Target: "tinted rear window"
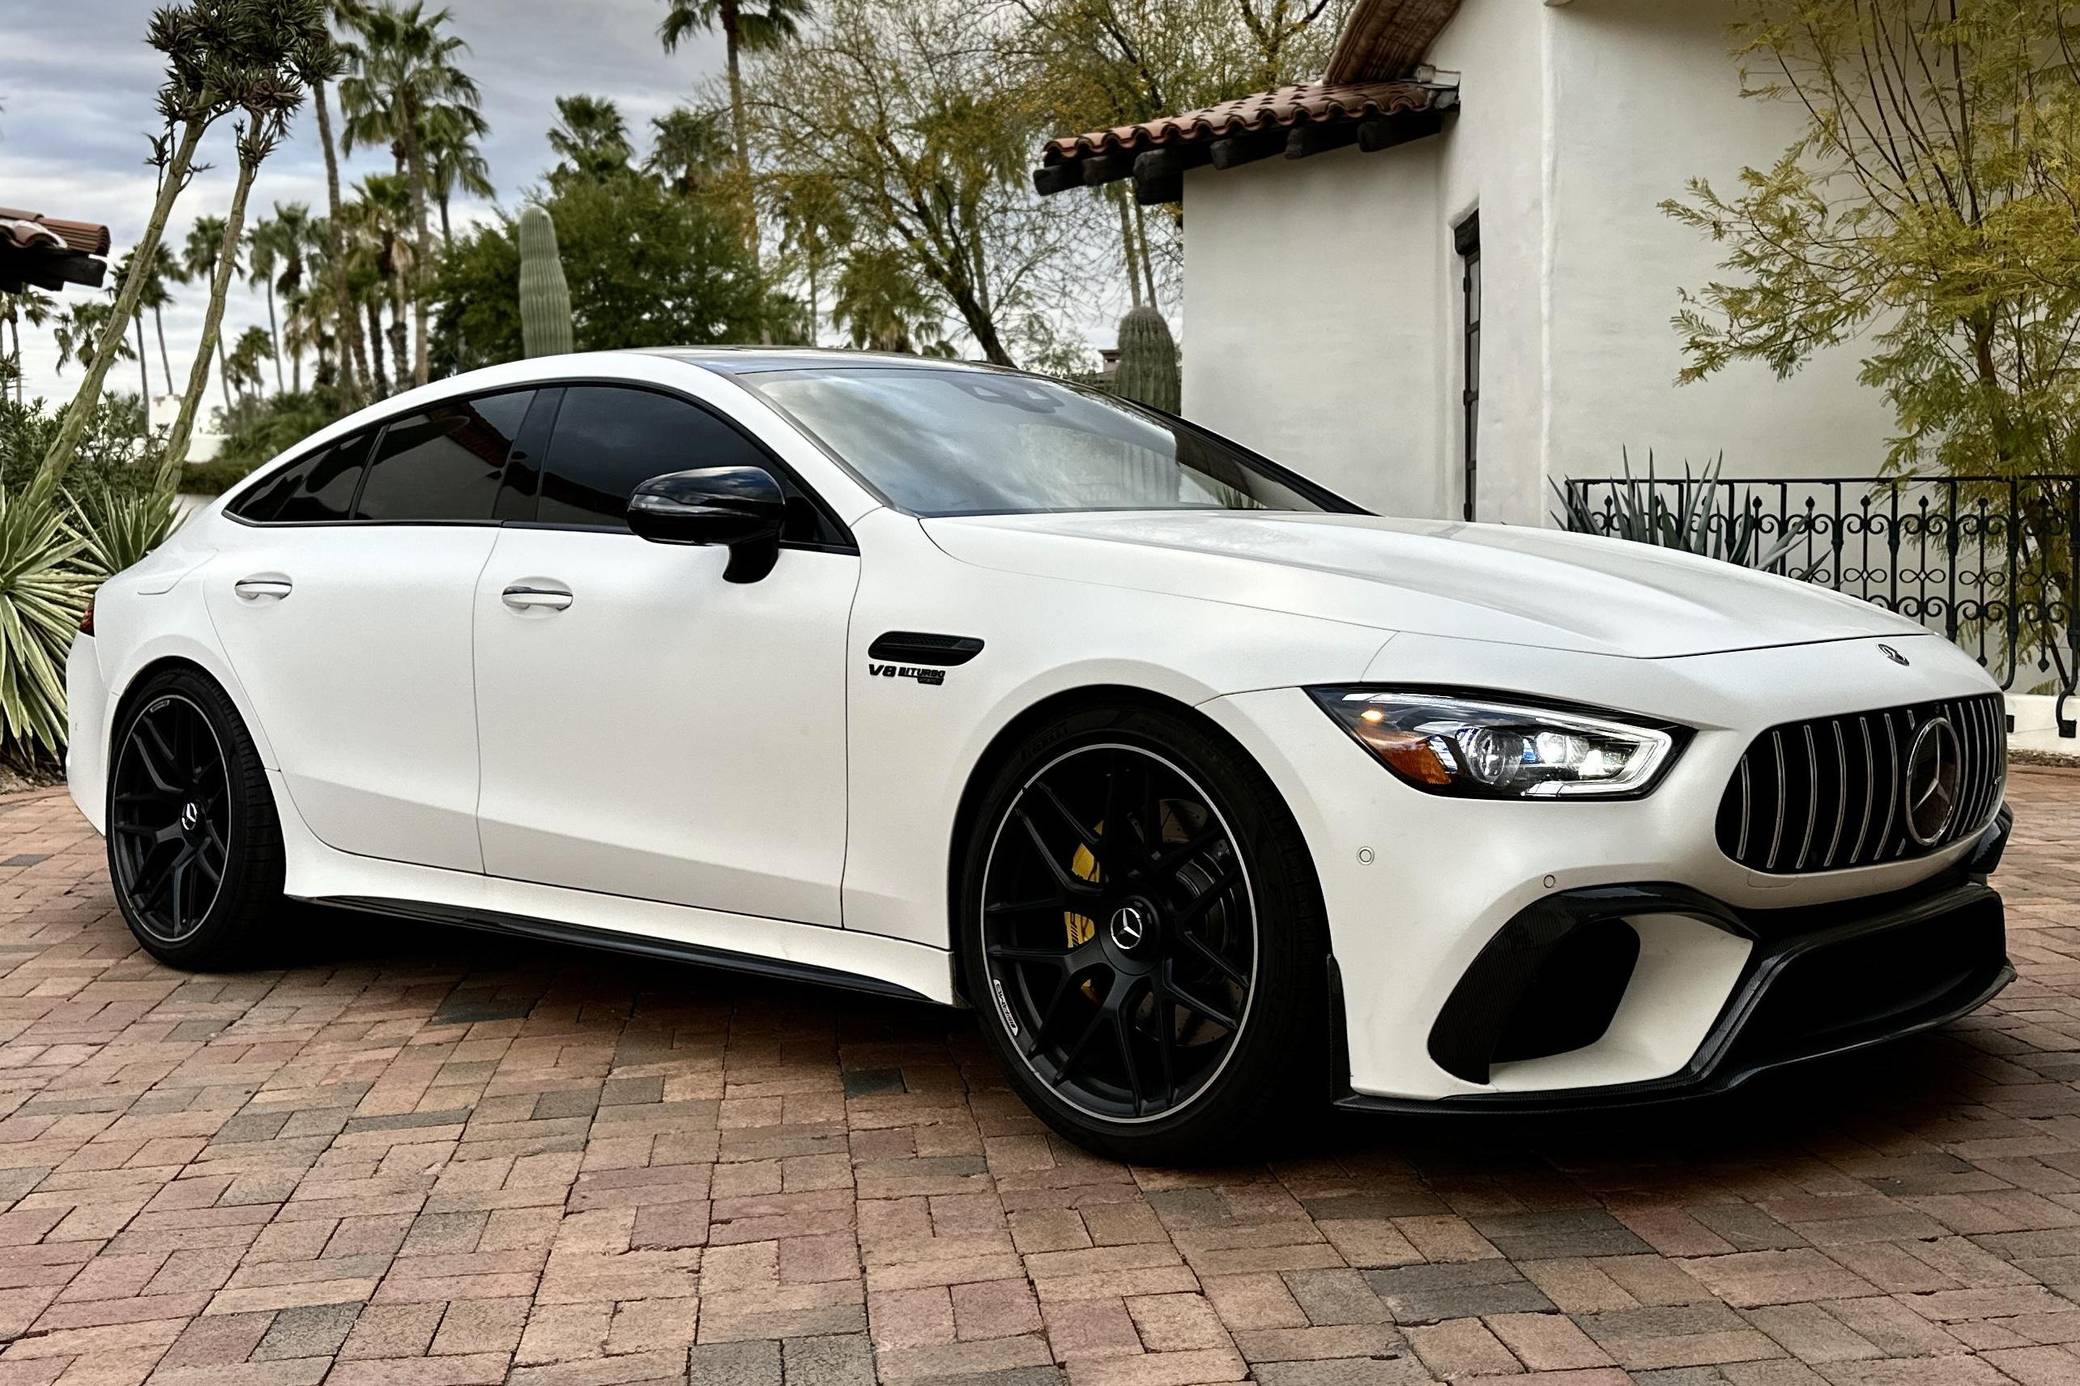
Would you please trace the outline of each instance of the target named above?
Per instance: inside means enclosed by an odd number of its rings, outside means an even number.
[[[360,478],[368,441],[368,435],[359,435],[327,446],[277,472],[231,509],[233,515],[256,522],[304,523],[345,520]]]
[[[482,521],[490,519],[502,472],[534,392],[515,391],[443,404],[392,422],[384,431],[355,509],[355,518],[392,521]]]

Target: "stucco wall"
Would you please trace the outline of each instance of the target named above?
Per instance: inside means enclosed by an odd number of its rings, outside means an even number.
[[[1450,517],[1463,513],[1459,266],[1451,228],[1479,209],[1485,291],[1477,518],[1538,524],[1553,505],[1546,478],[1617,473],[1621,446],[1643,467],[1649,449],[1667,469],[1725,454],[1728,475],[1869,474],[1881,460],[1890,420],[1881,398],[1858,383],[1856,350],[1834,350],[1782,383],[1764,367],[1742,364],[1703,384],[1676,386],[1682,355],[1671,321],[1681,288],[1707,282],[1718,258],[1708,240],[1665,216],[1657,206],[1698,173],[1730,186],[1742,165],[1772,162],[1800,127],[1791,107],[1743,99],[1727,47],[1733,0],[1580,0],[1554,7],[1527,0],[1467,0],[1430,50],[1435,66],[1460,73],[1461,109],[1439,137],[1374,155],[1353,151],[1188,174],[1185,218],[1184,411],[1385,512]]]
[[[1551,269],[1549,466],[1554,476],[1614,474],[1623,443],[1641,467],[1649,447],[1664,466],[1704,462],[1724,450],[1727,474],[1868,475],[1881,459],[1892,421],[1881,397],[1856,381],[1859,354],[1853,346],[1828,352],[1786,382],[1759,364],[1740,364],[1699,385],[1671,384],[1684,361],[1670,321],[1682,287],[1698,287],[1713,277],[1718,256],[1707,239],[1656,210],[1661,200],[1680,195],[1688,178],[1702,174],[1729,193],[1743,164],[1767,167],[1802,127],[1795,107],[1740,97],[1737,68],[1727,55],[1731,0],[1575,0],[1547,10],[1555,116],[1550,186],[1554,230]],[[1470,5],[1510,4],[1515,0],[1468,0]]]
[[[1444,361],[1438,351],[1442,298],[1435,140],[1372,154],[1347,149],[1293,162],[1278,157],[1229,171],[1202,169],[1187,176],[1183,413],[1370,506],[1396,513],[1439,514],[1446,500],[1435,460],[1443,448]]]

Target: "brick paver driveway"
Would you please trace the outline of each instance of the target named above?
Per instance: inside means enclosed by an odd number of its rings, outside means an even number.
[[[1329,1130],[1277,1165],[1188,1172],[1121,1168],[1049,1139],[1008,1093],[963,1018],[949,1012],[350,916],[295,914],[287,971],[186,977],[137,952],[112,908],[98,842],[59,793],[0,799],[0,1383],[677,1382],[827,1384],[965,1376],[1005,1383],[1389,1383],[1495,1376],[1558,1382],[1948,1383],[2080,1381],[2080,933],[2080,772],[2020,769],[2011,788],[2022,824],[2002,875],[2021,978],[1990,1010],[1946,1031],[1697,1109],[1566,1122],[1368,1122]]]

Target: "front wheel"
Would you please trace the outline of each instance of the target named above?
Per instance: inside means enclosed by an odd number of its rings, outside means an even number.
[[[279,905],[285,869],[279,821],[260,758],[234,707],[219,686],[195,670],[179,669],[156,676],[128,702],[113,741],[106,822],[109,868],[118,905],[138,942],[160,960],[194,970],[221,967],[241,960],[263,915]]]
[[[969,994],[1016,1090],[1055,1128],[1083,1145],[1134,1161],[1224,1158],[1263,1138],[1295,1104],[1326,1099],[1326,948],[1318,887],[1297,829],[1269,781],[1238,749],[1182,715],[1152,708],[1121,706],[1083,710],[1025,738],[994,778],[976,815],[960,883],[961,937]]]

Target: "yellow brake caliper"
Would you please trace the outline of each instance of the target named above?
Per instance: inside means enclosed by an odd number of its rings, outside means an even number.
[[[1068,945],[1075,948],[1089,941],[1095,933],[1095,922],[1092,918],[1072,912],[1065,912],[1064,919]],[[1101,870],[1095,858],[1086,846],[1078,844],[1069,868],[1080,879],[1095,884],[1100,880]],[[1095,1004],[1098,1000],[1092,982],[1087,979],[1082,985],[1083,993]],[[1098,834],[1103,834],[1103,823],[1097,826]]]

